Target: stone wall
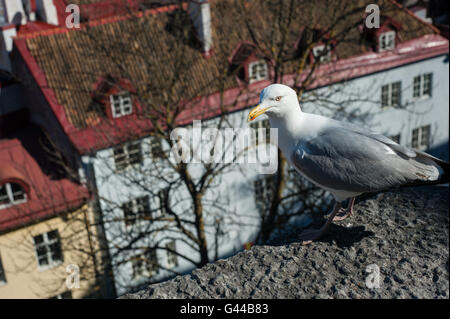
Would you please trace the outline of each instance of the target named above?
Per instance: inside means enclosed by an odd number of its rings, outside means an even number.
[[[177,277],[169,281],[152,285],[136,293],[125,295],[121,298],[449,298],[449,188],[436,186],[430,187],[407,188],[392,192],[375,194],[360,200],[356,203],[353,216],[332,226],[329,233],[323,239],[308,246],[302,246],[298,241],[295,233],[287,234],[281,239],[268,245],[256,246],[227,259],[212,263],[187,275]],[[366,279],[376,273],[371,270],[379,269],[379,288],[367,288]],[[372,281],[369,286],[375,285],[377,281]],[[317,225],[325,221],[317,220]]]

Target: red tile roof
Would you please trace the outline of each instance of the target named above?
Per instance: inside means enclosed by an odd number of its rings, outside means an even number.
[[[57,167],[52,163],[43,147],[45,137],[42,131],[36,126],[28,125],[28,128],[20,129],[0,138],[0,184],[11,182],[17,183],[23,187],[27,193],[27,202],[0,209],[0,233],[15,229],[37,221],[51,217],[63,212],[74,210],[86,202],[90,197],[88,190],[83,186],[72,181],[58,173]]]

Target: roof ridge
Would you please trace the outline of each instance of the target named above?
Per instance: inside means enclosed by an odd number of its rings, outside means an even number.
[[[124,21],[135,17],[139,18],[151,15],[156,15],[161,13],[170,12],[175,10],[180,7],[176,3],[171,5],[164,6],[162,7],[149,9],[142,11],[136,11],[131,13],[121,14],[103,18],[93,19],[83,23],[80,23],[80,28],[68,28],[64,26],[58,26],[54,28],[43,30],[22,34],[18,34],[14,39],[29,39],[38,37],[43,36],[49,36],[55,34],[60,34],[72,31],[78,31],[83,29],[87,27],[93,27],[110,23],[116,23],[114,22]],[[185,10],[187,6],[186,3],[182,3],[182,6]]]
[[[412,17],[431,29],[435,32],[440,35],[441,34],[440,30],[433,25],[427,22],[420,18],[416,15],[410,10],[394,0],[387,0],[390,2],[395,5],[402,10],[403,10]]]

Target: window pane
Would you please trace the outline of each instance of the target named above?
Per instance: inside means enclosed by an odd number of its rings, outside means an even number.
[[[414,148],[418,148],[419,144],[418,146],[418,141],[419,129],[413,129],[412,138],[412,147]]]
[[[421,82],[421,78],[420,76],[416,76],[414,79],[413,90],[413,97],[420,97],[420,90]]]
[[[21,186],[20,185],[15,183],[11,183],[10,185],[14,201],[19,201],[25,199],[25,193]]]
[[[48,255],[47,254],[47,247],[45,245],[41,245],[41,246],[36,247],[36,251],[38,256],[40,257]]]
[[[59,242],[54,244],[50,246],[51,252],[51,257],[53,261],[62,261],[62,254],[60,244]]]
[[[424,75],[423,84],[423,95],[431,96],[432,84],[432,74],[430,73]]]
[[[35,245],[38,245],[42,243],[43,241],[43,235],[40,235],[36,236],[33,238]]]
[[[389,87],[388,85],[384,85],[383,87],[382,85],[381,102],[382,106],[388,106],[389,104],[388,96],[389,92]]]
[[[152,157],[156,158],[160,158],[162,155],[162,149],[161,142],[158,138],[154,137],[156,138],[152,138],[151,143],[151,151]]]
[[[0,185],[0,205],[3,204],[9,204],[10,202],[9,196],[8,196],[6,188],[6,185],[2,185],[1,187]]]
[[[400,103],[401,91],[401,82],[396,82],[392,84],[392,98],[391,96],[392,102],[392,106],[400,106],[401,102]]]
[[[47,237],[49,241],[58,240],[59,238],[57,230],[52,230],[54,231],[51,231],[47,233]]]
[[[45,255],[46,256],[42,256],[38,258],[38,262],[40,266],[47,266],[49,263],[47,256]]]
[[[428,148],[429,144],[430,126],[424,126],[426,127],[422,127],[421,141],[420,143],[422,147]]]

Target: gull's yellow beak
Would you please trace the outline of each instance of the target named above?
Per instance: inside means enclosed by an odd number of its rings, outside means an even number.
[[[263,108],[260,104],[251,110],[248,116],[248,122],[252,121],[258,117],[260,115],[266,112],[270,107],[267,107]]]

